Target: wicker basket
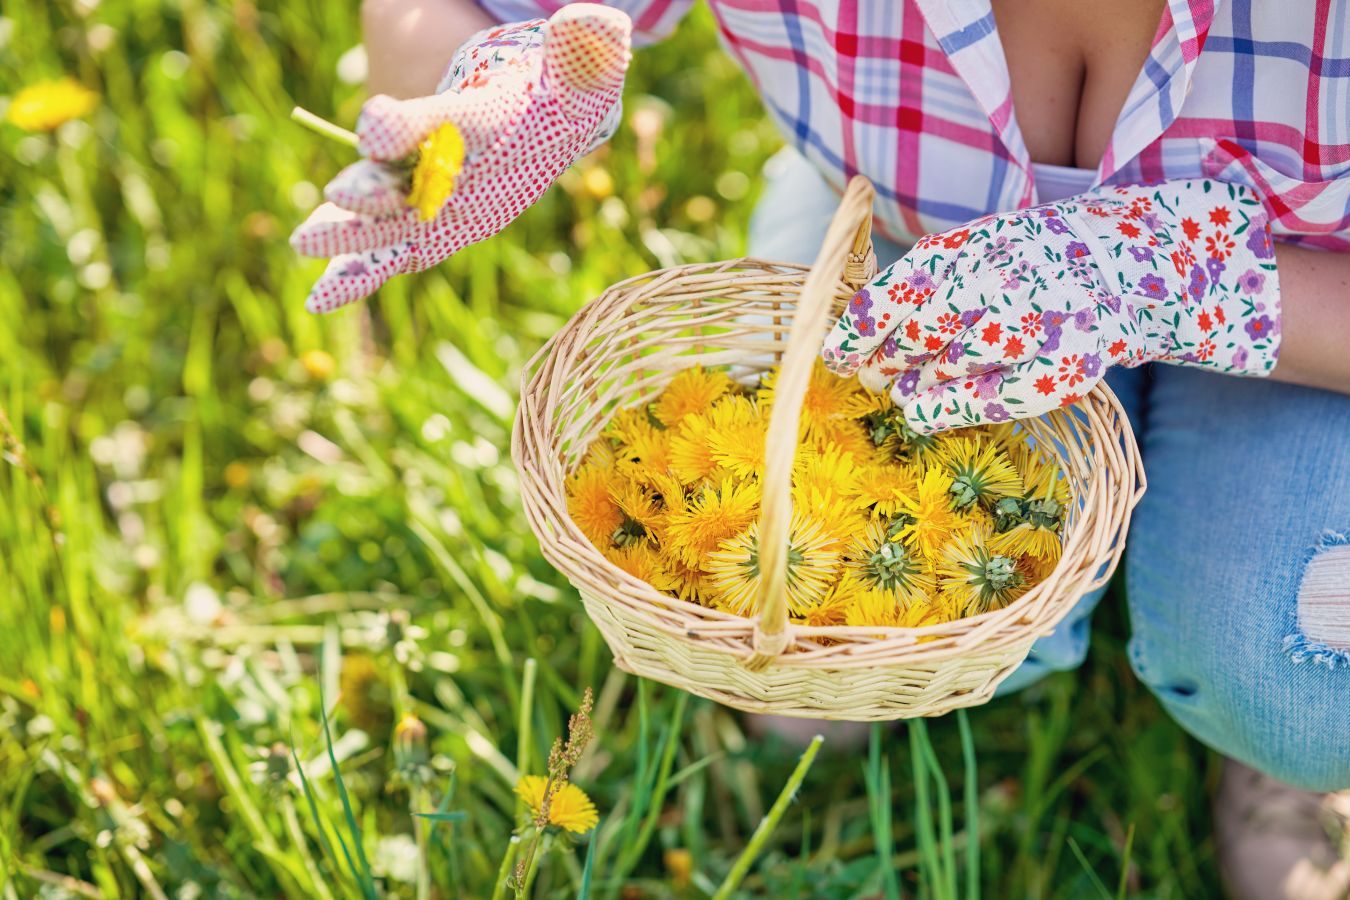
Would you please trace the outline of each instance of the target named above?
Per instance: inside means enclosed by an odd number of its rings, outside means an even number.
[[[1049,633],[1082,595],[1106,582],[1118,562],[1132,509],[1145,488],[1137,448],[1123,411],[1109,389],[1099,384],[1074,408],[1024,422],[1039,447],[1057,457],[1074,497],[1066,518],[1062,558],[1048,578],[1001,610],[925,628],[807,627],[789,622],[784,591],[791,474],[800,410],[812,365],[832,317],[876,271],[870,243],[872,186],[860,176],[850,183],[813,268],[749,259],[672,268],[628,279],[589,303],[533,357],[524,374],[512,448],[528,519],[546,558],[574,583],[621,668],[746,711],[835,719],[876,720],[935,715],[984,702],[1024,658],[1035,639]],[[743,373],[760,372],[779,361],[782,368],[767,436],[760,525],[764,580],[753,619],[678,600],[619,570],[593,546],[569,517],[565,489],[567,476],[617,409],[648,403],[677,372],[687,367],[728,365]]]

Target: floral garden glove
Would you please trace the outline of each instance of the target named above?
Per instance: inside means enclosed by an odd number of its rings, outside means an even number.
[[[622,87],[629,58],[631,23],[623,12],[593,3],[568,4],[550,18],[496,27],[480,32],[459,50],[435,95],[403,101],[379,94],[365,103],[358,121],[359,151],[367,158],[347,167],[325,187],[325,202],[292,234],[291,245],[305,256],[334,257],[306,300],[310,312],[326,312],[369,295],[391,276],[427,269],[468,245],[494,235],[532,204],[565,169],[611,135],[619,116]]]
[[[1037,415],[1078,401],[1112,365],[1138,366],[1150,360],[1203,367],[1235,375],[1267,375],[1275,365],[1279,345],[1281,300],[1268,218],[1254,192],[1242,186],[1199,180],[1140,186],[1102,187],[1061,202],[983,218],[964,227],[921,239],[909,253],[857,293],[827,339],[822,355],[828,368],[841,375],[857,374],[863,385],[877,392],[887,389],[918,433]]]

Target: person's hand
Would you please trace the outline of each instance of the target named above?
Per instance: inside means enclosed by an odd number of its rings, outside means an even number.
[[[984,218],[948,232],[923,238],[903,257],[857,293],[827,339],[822,355],[828,368],[841,375],[855,375],[873,392],[888,389],[912,428],[919,433],[1038,415],[1079,400],[1113,365],[1136,366],[1152,360],[1201,367],[1238,375],[1266,375],[1274,367],[1279,349],[1280,313],[1278,280],[1267,214],[1253,191],[1237,185],[1201,180],[1141,186],[1102,187],[1062,202]]]
[[[587,2],[565,6],[550,18],[494,28],[479,34],[459,50],[437,94],[405,101],[377,95],[365,103],[356,128],[363,160],[346,168],[325,187],[326,201],[291,235],[292,246],[303,255],[333,258],[306,301],[310,312],[326,312],[367,296],[393,275],[427,269],[466,246],[496,234],[533,203],[563,171],[613,133],[629,58],[631,23],[623,12]],[[413,189],[410,162],[426,142],[447,159],[449,199],[434,191]],[[449,122],[459,136],[438,130]],[[437,144],[428,140],[435,132],[445,138]]]

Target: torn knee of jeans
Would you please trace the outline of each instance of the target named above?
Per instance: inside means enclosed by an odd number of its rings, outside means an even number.
[[[1304,571],[1297,599],[1297,631],[1285,638],[1285,647],[1295,663],[1311,661],[1334,668],[1340,665],[1350,666],[1350,534],[1328,533],[1312,554]]]

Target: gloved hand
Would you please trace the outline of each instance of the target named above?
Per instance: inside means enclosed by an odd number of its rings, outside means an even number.
[[[855,374],[871,391],[889,390],[912,428],[919,433],[1038,415],[1079,400],[1112,365],[1138,366],[1150,360],[1201,367],[1236,375],[1267,375],[1275,365],[1281,328],[1279,288],[1268,218],[1257,196],[1247,187],[1202,180],[1140,186],[1102,187],[1061,202],[983,218],[960,228],[921,239],[910,252],[857,293],[827,339],[822,355],[828,368],[841,375]]]
[[[430,268],[465,246],[494,235],[532,204],[565,169],[611,135],[618,120],[623,82],[629,59],[631,23],[624,12],[588,2],[566,5],[550,18],[497,27],[479,33],[459,50],[435,95],[403,101],[379,94],[365,103],[356,128],[363,160],[346,168],[325,187],[325,202],[291,235],[292,246],[304,256],[334,257],[306,300],[310,312],[326,312],[369,295],[391,276]],[[410,162],[426,140],[447,122],[458,129],[433,149],[449,163],[454,188],[442,206],[436,191],[413,189]]]

